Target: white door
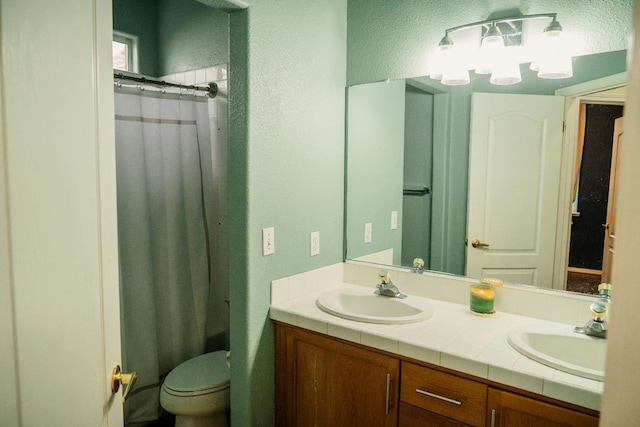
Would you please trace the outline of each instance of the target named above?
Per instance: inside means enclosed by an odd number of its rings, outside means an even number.
[[[52,2],[31,0],[10,0],[0,2],[2,50],[2,74],[0,86],[3,95],[0,149],[5,160],[0,167],[3,177],[0,181],[0,265],[4,268],[0,293],[11,297],[2,301],[2,308],[10,311],[11,327],[0,327],[0,344],[6,357],[0,357],[0,426],[123,426],[121,399],[110,392],[110,378],[113,367],[120,362],[120,346],[114,132],[111,51],[112,25],[110,0],[64,0]]]
[[[552,96],[496,94],[473,94],[471,124],[466,262],[466,275],[473,277],[496,277],[511,282],[551,287],[552,283],[562,145],[564,98]]]

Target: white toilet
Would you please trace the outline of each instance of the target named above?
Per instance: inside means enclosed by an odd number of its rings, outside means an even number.
[[[172,370],[167,376],[161,389],[160,396],[160,403],[163,408],[176,416],[175,427],[228,427],[227,412],[230,406],[230,369],[228,352],[222,351],[218,351],[198,356],[184,362]]]

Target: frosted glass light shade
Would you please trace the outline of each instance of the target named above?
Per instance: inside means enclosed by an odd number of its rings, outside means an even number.
[[[499,62],[493,71],[490,79],[490,83],[496,85],[509,85],[519,83],[521,80],[521,76],[519,64],[514,60],[509,58],[505,55],[502,61]]]
[[[563,56],[565,57],[560,57],[551,62],[545,64],[541,64],[538,73],[538,77],[548,79],[558,79],[569,78],[573,76],[572,69],[572,59],[568,56]]]
[[[482,40],[481,47],[479,53],[478,64],[475,69],[476,74],[491,74],[496,64],[504,53],[505,49],[504,40],[498,28],[494,25],[493,25]]]
[[[431,66],[429,77],[436,80],[442,80],[444,72],[450,65],[453,60],[454,52],[454,48],[453,41],[446,34],[440,42]]]
[[[431,79],[438,80],[442,80],[443,68],[443,62],[439,50],[435,55],[433,60],[431,64],[429,76]]]
[[[466,68],[462,67],[457,67],[453,66],[446,70],[443,75],[441,83],[445,85],[449,85],[452,86],[470,84],[470,79],[469,72]]]
[[[538,71],[538,77],[548,79],[556,79],[569,78],[573,76],[572,67],[572,59],[567,50],[566,42],[563,36],[562,28],[558,22],[554,20],[544,32],[536,61],[532,62],[531,69]]]
[[[446,50],[444,50],[440,53],[446,54],[446,59],[443,63],[443,73],[441,83],[445,85],[462,85],[470,83],[469,72],[456,50],[454,50],[453,45],[449,45]],[[442,48],[445,46],[439,46]]]

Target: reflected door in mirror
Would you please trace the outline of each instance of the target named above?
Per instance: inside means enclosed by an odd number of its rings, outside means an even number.
[[[549,287],[553,282],[553,273],[559,188],[558,184],[561,168],[564,98],[553,96],[476,93],[472,98],[472,116],[471,120],[467,241],[478,240],[485,245],[467,245],[466,275],[473,277],[497,277],[509,282],[545,286]]]

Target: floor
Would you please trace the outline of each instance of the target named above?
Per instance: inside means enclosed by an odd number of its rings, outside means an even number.
[[[598,294],[598,286],[601,282],[601,277],[600,275],[572,272],[568,272],[567,281],[567,290],[574,292],[592,294]]]
[[[144,427],[174,427],[175,423],[175,418],[172,414],[168,414],[163,416],[159,419],[154,421],[149,424],[148,424]]]

